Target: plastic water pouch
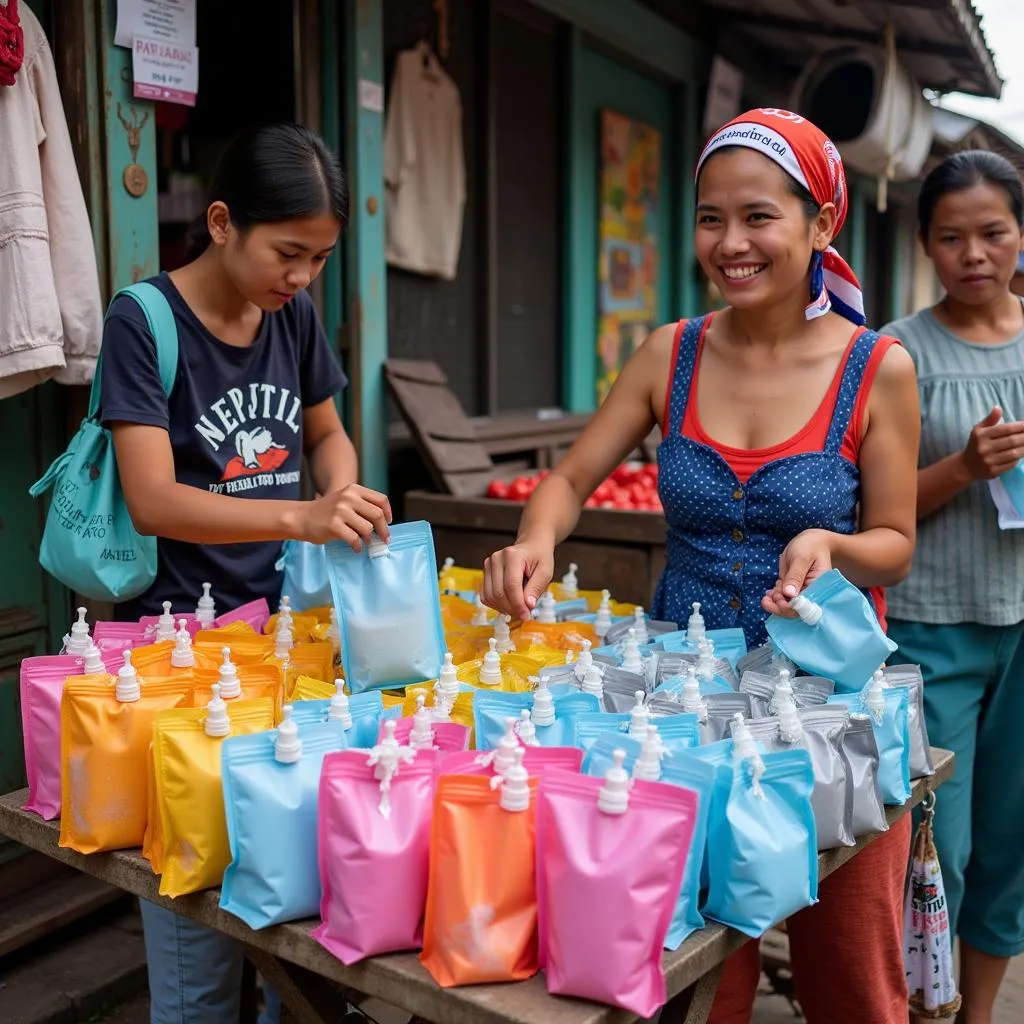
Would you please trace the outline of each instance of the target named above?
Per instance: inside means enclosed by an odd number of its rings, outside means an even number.
[[[642,1017],[650,1017],[667,1001],[661,956],[678,898],[697,820],[698,798],[691,790],[677,786],[631,780],[619,763],[602,779],[551,771],[540,782],[537,821],[537,877],[539,957],[550,993],[591,999],[623,1008]]]
[[[553,697],[545,685],[538,690],[531,693],[514,693],[479,691],[475,695],[473,707],[476,748],[480,750],[488,750],[497,746],[506,729],[506,719],[510,717],[520,724],[523,719],[522,711],[529,711],[529,723],[534,730],[536,745],[548,747],[574,746],[573,722],[580,714],[600,712],[600,702],[592,695],[576,692]]]
[[[321,923],[311,934],[313,938],[347,966],[373,955],[420,948],[429,874],[430,833],[437,753],[429,750],[410,751],[400,757],[370,758],[366,752],[345,751],[329,755],[324,761],[320,787],[318,841],[320,879],[322,884]]]
[[[342,542],[332,542],[325,547],[335,606],[339,611],[345,679],[352,693],[437,680],[440,673],[446,648],[441,619],[435,557],[430,525],[423,521],[392,525],[388,545],[375,538],[357,554]]]
[[[300,612],[314,606],[329,604],[333,601],[323,546],[302,541],[289,540],[284,543],[276,568],[284,573],[281,593],[289,596],[292,608]]]
[[[869,600],[837,570],[833,569],[814,580],[790,605],[799,617],[794,619],[772,615],[767,620],[766,627],[772,642],[805,673],[834,680],[837,690],[851,692],[862,688],[898,646],[884,635]]]
[[[222,745],[222,781],[231,861],[224,874],[220,907],[241,919],[253,929],[318,915],[321,896],[317,854],[317,811],[321,767],[326,754],[345,748],[345,732],[338,723],[294,725],[287,706],[285,719],[276,731],[227,738]]]

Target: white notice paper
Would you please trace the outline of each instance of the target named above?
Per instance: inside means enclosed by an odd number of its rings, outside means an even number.
[[[198,88],[198,72],[199,50],[193,46],[179,46],[135,35],[133,49],[133,73],[134,85],[133,94],[136,98],[156,100],[190,106],[195,105]]]
[[[140,36],[181,47],[194,47],[196,42],[196,0],[117,0],[117,18],[114,45],[131,48],[133,37]]]

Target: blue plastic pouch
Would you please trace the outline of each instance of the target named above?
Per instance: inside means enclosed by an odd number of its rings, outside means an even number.
[[[331,605],[333,601],[326,560],[323,546],[302,541],[289,540],[284,543],[280,557],[275,567],[284,574],[281,593],[289,598],[291,608],[295,611],[302,611],[311,608]]]
[[[901,805],[909,799],[911,794],[910,773],[909,695],[908,689],[885,687],[882,691],[885,711],[873,710],[863,693],[839,694],[829,697],[827,703],[846,706],[852,713],[870,717],[878,751],[879,758],[877,778],[883,801],[886,805]]]
[[[418,521],[391,526],[389,544],[375,538],[358,553],[338,540],[324,546],[334,601],[339,614],[345,681],[353,694],[368,690],[398,688],[438,679],[446,651],[432,533],[428,522]]]
[[[573,736],[570,745],[578,747],[586,754],[597,737],[605,733],[624,735],[629,731],[631,715],[627,714],[613,714],[601,712],[578,714],[573,721]]]
[[[274,758],[277,730],[225,739],[222,746],[222,779],[228,836],[232,859],[224,875],[219,906],[255,929],[318,915],[321,895],[317,854],[317,827],[319,780],[324,755],[345,748],[344,730],[336,723],[303,725],[297,728],[302,750],[295,762],[281,763]]]
[[[352,695],[349,699],[349,711],[352,721],[351,727],[344,730],[348,748],[369,749],[376,745],[381,721],[388,718],[398,719],[401,715],[402,708],[399,704],[385,711],[380,693],[375,691]],[[299,725],[314,723],[327,723],[332,699],[295,701],[292,706],[292,718]]]
[[[743,630],[738,628],[706,630],[706,637],[713,642],[715,656],[727,660],[735,670],[739,662],[747,653],[747,646]],[[649,645],[651,649],[672,652],[697,653],[697,646],[688,640],[685,631],[676,631],[659,637]]]
[[[710,823],[708,835],[708,861],[713,867],[704,913],[756,939],[779,921],[816,901],[818,880],[817,845],[810,797],[813,786],[813,770],[807,750],[796,749],[737,760],[730,771],[716,773],[712,814],[724,812],[724,817]]]
[[[653,694],[661,694],[675,698],[681,699],[686,676],[682,674],[678,674],[666,678],[654,688]],[[701,697],[716,693],[737,692],[727,681],[720,676],[716,675],[709,680],[697,678]]]
[[[496,748],[505,731],[505,720],[510,717],[519,721],[523,709],[533,710],[535,694],[478,690],[474,698],[473,707],[476,750],[488,750]],[[573,721],[579,714],[600,712],[600,704],[596,696],[575,691],[562,694],[552,694],[555,717],[554,723],[549,725],[534,725],[538,745],[546,747],[575,746]]]
[[[807,674],[835,680],[837,690],[851,692],[862,688],[898,646],[886,637],[867,598],[837,570],[833,569],[813,581],[802,594],[790,603],[800,618],[793,619],[772,615],[767,620],[766,626],[769,636],[781,652]]]
[[[584,598],[573,599],[556,602],[554,611],[557,622],[566,621],[579,621],[579,615],[588,613],[588,601]]]

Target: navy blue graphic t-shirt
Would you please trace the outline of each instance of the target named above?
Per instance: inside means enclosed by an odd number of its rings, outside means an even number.
[[[176,380],[170,396],[166,398],[160,381],[155,344],[140,306],[127,296],[115,299],[106,319],[102,344],[101,417],[106,426],[118,421],[166,428],[173,448],[176,480],[180,483],[239,498],[298,500],[303,452],[302,410],[332,397],[347,382],[329,346],[309,294],[302,292],[280,310],[264,314],[257,337],[249,347],[232,346],[216,338],[198,319],[165,273],[150,280],[166,295],[177,321],[179,352]],[[274,567],[282,549],[279,542],[202,545],[159,538],[157,579],[145,595],[117,607],[118,618],[129,619],[159,612],[163,601],[171,600],[174,613],[194,610],[204,582],[210,582],[219,613],[264,596],[276,609],[282,576]]]

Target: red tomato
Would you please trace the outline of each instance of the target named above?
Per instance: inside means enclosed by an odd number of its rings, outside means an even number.
[[[499,480],[494,480],[488,486],[486,494],[488,498],[497,499],[507,499],[509,492],[509,486],[506,482]]]
[[[510,500],[515,501],[522,502],[526,501],[531,492],[531,488],[529,480],[521,476],[517,476],[513,481],[509,488],[508,496]]]

